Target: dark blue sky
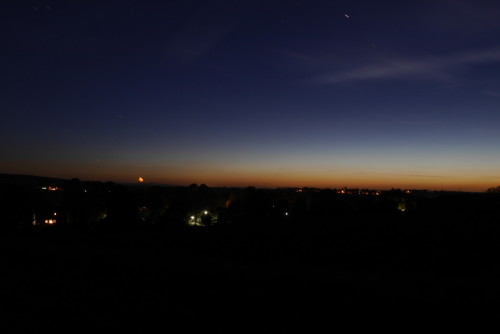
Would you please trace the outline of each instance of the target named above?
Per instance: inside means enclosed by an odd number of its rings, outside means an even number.
[[[481,190],[500,183],[500,2],[455,0],[403,1],[9,1],[0,10],[0,34],[2,41],[0,107],[2,111],[0,172],[131,182],[140,175],[148,181],[175,184],[205,183],[209,185],[304,186],[338,187],[351,186]]]

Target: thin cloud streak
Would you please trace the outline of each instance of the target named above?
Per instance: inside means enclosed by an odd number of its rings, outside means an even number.
[[[369,171],[371,172],[363,171],[357,171],[359,172],[355,172],[355,174],[362,175],[374,175],[388,177],[394,177],[398,178],[402,177],[407,178],[426,178],[447,179],[451,177],[448,175],[426,174],[428,173],[407,173],[389,172],[385,172]]]
[[[363,66],[346,71],[338,72],[333,72],[323,75],[319,75],[313,78],[313,82],[317,84],[335,84],[358,81],[381,79],[410,77],[411,78],[426,78],[448,80],[452,77],[451,73],[447,73],[453,68],[470,64],[479,64],[489,62],[500,62],[500,47],[495,49],[458,53],[446,56],[438,57],[430,57],[423,59],[394,59],[377,65]]]

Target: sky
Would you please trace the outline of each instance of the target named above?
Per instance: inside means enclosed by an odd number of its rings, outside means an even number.
[[[495,0],[341,1],[256,1],[150,1],[10,0],[0,6],[0,37],[3,45],[0,55],[0,173],[8,173],[133,183],[141,175],[146,182],[174,185],[205,184],[209,186],[304,187],[338,188],[343,187],[481,191],[500,184],[500,2]]]

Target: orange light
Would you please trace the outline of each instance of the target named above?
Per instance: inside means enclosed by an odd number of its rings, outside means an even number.
[[[138,180],[141,184],[144,180],[142,177],[139,177]]]

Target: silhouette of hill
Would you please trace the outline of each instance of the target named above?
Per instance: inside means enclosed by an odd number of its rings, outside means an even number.
[[[0,173],[0,184],[24,185],[40,186],[50,184],[54,185],[58,185],[68,181],[64,179],[48,177],[29,175]]]
[[[165,324],[179,324],[189,332],[235,332],[232,323],[247,323],[249,319],[259,327],[273,318],[282,327],[296,328],[291,319],[302,319],[312,333],[311,324],[338,326],[343,320],[350,326],[362,318],[371,326],[377,321],[387,322],[387,315],[399,319],[399,312],[417,317],[421,324],[421,310],[451,306],[497,305],[500,293],[498,259],[500,255],[500,194],[405,190],[378,191],[365,189],[300,189],[212,188],[205,185],[168,188],[139,183],[130,187],[109,182],[70,180],[24,175],[0,174],[0,282],[1,306],[12,314],[12,328],[19,332],[27,332],[44,328],[53,329],[78,326],[146,332]],[[63,191],[43,190],[49,186],[61,187]],[[57,215],[57,223],[46,223]],[[411,314],[410,308],[420,310]]]

